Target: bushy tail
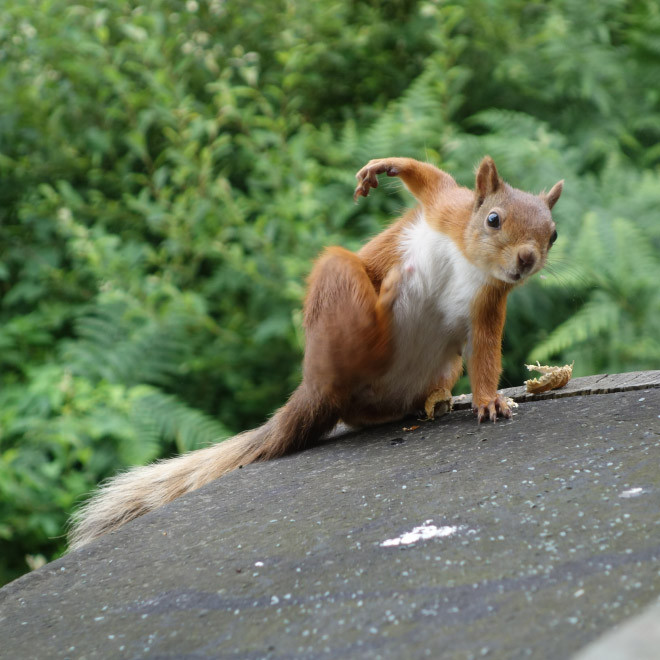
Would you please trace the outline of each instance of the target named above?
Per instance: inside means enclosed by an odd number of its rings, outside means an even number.
[[[111,479],[100,487],[97,493],[73,515],[69,538],[70,549],[76,549],[107,532],[115,530],[130,521],[208,483],[241,466],[257,461],[267,460],[305,448],[332,428],[338,422],[336,411],[309,393],[303,383],[293,394],[287,403],[264,425],[254,430],[245,432],[218,444],[146,466],[134,468]]]

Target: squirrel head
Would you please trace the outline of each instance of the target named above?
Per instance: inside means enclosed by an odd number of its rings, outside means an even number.
[[[471,255],[479,266],[495,279],[510,284],[516,284],[540,270],[545,264],[549,250],[557,237],[556,227],[551,215],[551,210],[561,195],[564,181],[557,182],[547,194],[534,195],[511,187],[501,179],[492,158],[486,156],[480,163],[476,175],[474,204],[465,235],[466,252]]]

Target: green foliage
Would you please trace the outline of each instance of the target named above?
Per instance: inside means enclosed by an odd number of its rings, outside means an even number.
[[[297,384],[302,346],[299,311],[310,262],[323,245],[338,243],[354,248],[412,201],[394,180],[355,207],[352,201],[353,173],[370,157],[405,155],[432,160],[471,186],[475,162],[490,152],[506,178],[519,187],[537,191],[564,177],[565,191],[555,213],[560,232],[546,275],[513,293],[507,318],[504,383],[520,383],[524,360],[575,361],[576,374],[655,367],[660,357],[660,222],[660,92],[656,83],[660,59],[660,10],[653,0],[529,3],[522,0],[415,1],[339,0],[322,3],[154,0],[139,2],[29,0],[7,4],[0,16],[0,582],[27,571],[26,556],[53,556],[62,550],[65,518],[98,481],[124,467],[201,446],[263,421]]]

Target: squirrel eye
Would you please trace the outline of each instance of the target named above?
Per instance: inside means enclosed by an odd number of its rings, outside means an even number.
[[[500,226],[500,219],[499,215],[495,212],[491,212],[487,217],[487,223],[489,227],[494,228],[499,228]]]
[[[556,240],[558,235],[556,229],[551,236],[550,241],[550,245],[553,245]]]

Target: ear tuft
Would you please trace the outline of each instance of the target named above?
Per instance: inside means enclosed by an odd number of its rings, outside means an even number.
[[[549,192],[543,196],[549,208],[552,209],[558,200],[562,192],[563,188],[564,180],[561,180],[555,184]]]
[[[490,156],[485,156],[482,160],[477,170],[475,182],[475,189],[477,196],[478,205],[480,206],[488,195],[496,192],[502,183],[493,160]]]

